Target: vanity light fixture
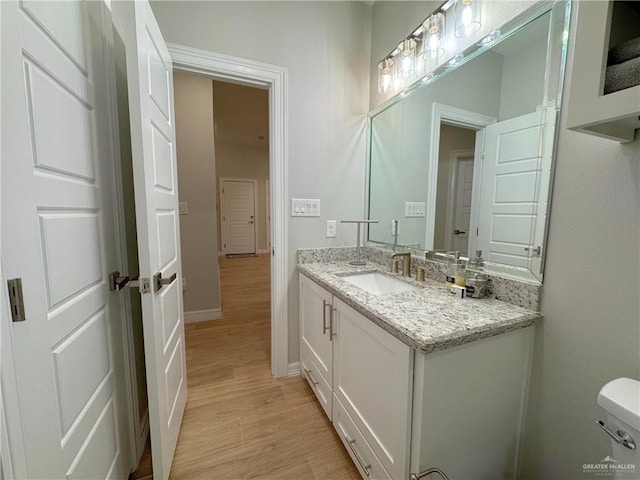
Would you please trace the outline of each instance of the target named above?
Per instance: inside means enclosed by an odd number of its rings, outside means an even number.
[[[389,58],[385,58],[385,59],[378,63],[378,94],[387,94],[391,89],[393,85],[393,78],[392,71],[394,63],[393,59]]]
[[[443,44],[443,39],[445,35],[445,14],[438,12],[427,18],[423,24],[423,52],[425,59],[434,61],[446,53]]]
[[[399,54],[393,59],[396,63],[397,75],[400,79],[406,80],[414,76],[416,72],[416,55],[417,43],[414,38],[410,37],[401,42],[398,46]]]
[[[456,0],[455,7],[455,36],[459,38],[469,37],[480,29],[481,25],[479,4],[479,0]]]

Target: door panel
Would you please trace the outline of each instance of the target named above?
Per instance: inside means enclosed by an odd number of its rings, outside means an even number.
[[[6,2],[2,2],[2,116],[12,121],[3,123],[2,164],[2,258],[7,278],[22,278],[26,321],[9,325],[20,410],[7,412],[20,418],[26,456],[26,471],[14,472],[16,476],[38,478],[126,478],[130,465],[126,417],[122,413],[125,395],[120,308],[119,298],[108,290],[108,272],[117,266],[112,198],[114,156],[109,132],[112,125],[106,67],[106,35],[111,22],[104,2]]]
[[[300,341],[317,367],[321,376],[331,385],[333,381],[333,361],[332,356],[333,348],[331,339],[330,322],[332,303],[332,295],[307,277],[301,274],[299,278],[300,316]]]
[[[223,252],[227,254],[236,254],[255,253],[255,186],[253,181],[223,180],[222,185],[223,245]]]
[[[413,369],[413,352],[409,347],[338,299],[334,298],[335,317],[334,321],[333,362],[333,388],[335,397],[350,417],[378,459],[392,478],[406,478],[409,458],[409,446]]]
[[[142,308],[154,479],[168,479],[186,402],[187,393],[179,231],[177,178],[171,59],[148,2],[113,2],[113,8],[123,9],[120,17],[130,22],[124,26],[127,63],[138,245],[141,277],[151,279],[158,274],[168,281],[175,275],[175,281],[163,285],[158,289],[152,285],[152,292],[142,295]]]
[[[544,123],[545,111],[543,110],[491,125],[486,128],[484,159],[482,171],[482,185],[490,185],[481,191],[479,210],[479,223],[485,231],[479,232],[477,246],[488,260],[523,267],[530,267],[530,256],[527,249],[531,246],[533,228],[536,223],[542,153],[541,143]]]
[[[467,256],[469,240],[470,219],[471,215],[474,162],[473,158],[460,158],[456,164],[456,172],[454,218],[453,226],[454,232],[452,233],[453,243],[451,250],[456,251],[460,251],[462,256]],[[461,233],[454,233],[457,231]]]

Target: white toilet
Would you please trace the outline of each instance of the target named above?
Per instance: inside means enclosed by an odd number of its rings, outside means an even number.
[[[606,421],[598,420],[598,424],[611,438],[611,444],[612,448],[610,456],[605,459],[611,462],[609,468],[617,470],[621,478],[640,478],[640,381],[627,378],[619,378],[609,382],[600,390],[597,401],[600,406],[606,411]]]

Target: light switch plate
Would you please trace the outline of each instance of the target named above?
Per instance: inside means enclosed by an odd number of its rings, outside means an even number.
[[[320,217],[320,199],[309,199],[291,198],[291,216],[304,217]]]
[[[329,238],[335,238],[337,235],[337,221],[335,220],[327,220],[326,225],[326,237]]]
[[[180,215],[184,215],[188,214],[188,203],[186,202],[179,202],[179,213]]]
[[[426,202],[405,202],[405,217],[425,217],[426,206]]]

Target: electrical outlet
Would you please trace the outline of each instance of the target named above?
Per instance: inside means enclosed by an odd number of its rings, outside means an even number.
[[[337,221],[335,220],[327,220],[326,223],[326,237],[329,238],[335,238],[337,234]]]

